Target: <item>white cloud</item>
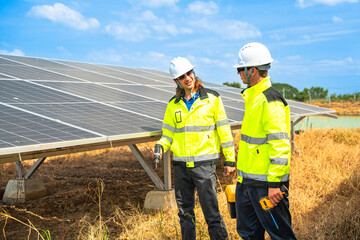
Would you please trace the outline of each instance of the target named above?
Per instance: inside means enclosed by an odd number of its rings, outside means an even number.
[[[141,41],[147,38],[151,37],[151,32],[144,23],[139,23],[123,24],[116,22],[115,22],[106,26],[105,28],[107,32],[115,37],[115,38],[124,40],[138,42],[136,41]]]
[[[199,14],[210,15],[217,13],[218,9],[218,7],[216,3],[211,1],[210,2],[196,1],[192,3],[191,2],[188,6],[188,9],[192,12]]]
[[[204,64],[207,65],[213,66],[217,66],[225,68],[229,67],[229,63],[227,62],[222,61],[215,58],[213,59],[211,59],[207,57],[196,57],[192,55],[187,55],[189,56],[185,56],[196,66],[200,66]]]
[[[166,6],[175,6],[176,4],[179,0],[127,0],[131,3],[135,5],[145,6],[147,7],[156,8]]]
[[[334,60],[322,60],[317,62],[318,65],[325,67],[337,67],[335,68],[343,67],[354,64],[356,62],[351,58],[353,57],[348,57],[344,59]]]
[[[107,51],[97,51],[93,50],[88,53],[88,59],[97,63],[109,64],[110,63],[114,64],[115,63],[117,64],[122,63],[123,59],[123,57],[114,50],[112,49],[111,49]]]
[[[154,21],[158,21],[159,18],[155,15],[154,14],[152,11],[148,10],[145,11],[141,14],[137,20],[142,21],[149,21],[147,22]]]
[[[164,22],[159,22],[159,23],[152,25],[153,29],[160,33],[167,33],[173,35],[177,35],[179,32],[175,24],[167,24]]]
[[[228,20],[210,21],[204,18],[199,20],[196,20],[189,23],[195,27],[202,28],[210,32],[216,33],[216,34],[220,35],[223,39],[234,40],[253,38],[261,37],[261,32],[253,25],[246,22],[242,22],[237,20]]]
[[[158,17],[151,11],[148,10],[143,12],[137,20],[147,22],[149,26],[147,27],[153,29],[159,34],[158,37],[161,38],[165,38],[167,34],[173,35],[174,36],[180,33],[191,33],[192,31],[191,29],[183,28],[178,28],[175,24],[169,23],[163,19]]]
[[[261,33],[256,27],[251,24],[245,22],[237,21],[232,21],[227,24],[223,25],[223,28],[221,32],[223,32],[224,36],[222,36],[226,39],[230,39],[235,40],[241,39],[252,38],[261,37]]]
[[[100,25],[97,19],[93,18],[86,18],[80,13],[60,3],[56,3],[52,6],[48,5],[41,5],[32,7],[27,14],[30,16],[33,16],[48,19],[56,23],[61,23],[67,26],[80,30],[86,30],[99,27]]]
[[[224,62],[217,59],[210,59],[205,57],[201,57],[198,59],[200,63],[202,63],[209,64],[209,65],[222,67],[224,68],[229,67],[229,63],[228,62]]]
[[[124,64],[125,66],[142,67],[162,70],[167,72],[168,66],[171,58],[162,53],[152,51],[148,52],[135,52],[133,51],[126,53],[123,52],[119,53],[112,49],[104,52],[100,51],[92,51],[88,56],[96,61],[102,60],[101,61],[106,63],[110,63]]]
[[[276,34],[272,34],[271,33],[270,38],[276,40],[281,40],[285,38],[285,36],[281,34],[275,33]]]
[[[162,53],[154,52],[150,52],[149,55],[153,58],[158,59],[163,58],[166,56]]]
[[[57,49],[57,50],[63,54],[64,56],[69,57],[72,55],[66,48],[62,46],[58,46]]]
[[[184,27],[177,27],[174,23],[169,23],[163,19],[158,17],[151,11],[147,10],[138,16],[134,18],[133,23],[124,24],[116,22],[110,24],[105,27],[106,31],[118,39],[129,41],[141,41],[145,39],[151,38],[160,39],[166,39],[169,35],[174,36],[181,34],[189,34],[193,32],[191,29]]]
[[[334,21],[332,22],[340,23],[338,22],[343,22],[343,19],[339,17],[335,16],[334,15],[332,19]]]
[[[18,49],[14,49],[13,51],[4,50],[0,50],[0,54],[10,55],[19,56],[25,56],[24,52],[22,52],[22,51]]]
[[[294,56],[289,56],[284,59],[291,61],[296,61],[301,59],[302,57],[300,55],[296,55]]]
[[[279,41],[283,45],[303,45],[310,44],[316,42],[322,42],[340,38],[343,36],[358,33],[360,30],[351,26],[348,26],[344,24],[340,25],[329,22],[325,24],[309,25],[310,26],[293,27],[273,30],[266,33],[271,36],[271,38]]]
[[[331,6],[333,6],[344,3],[357,3],[360,1],[358,0],[297,0],[297,2],[296,6],[301,7],[299,8],[304,8],[315,5],[320,4]]]

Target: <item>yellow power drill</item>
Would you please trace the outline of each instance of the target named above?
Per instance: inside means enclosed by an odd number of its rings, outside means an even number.
[[[278,230],[279,228],[272,214],[272,210],[274,207],[274,206],[270,201],[268,197],[269,196],[263,196],[259,201],[263,209],[264,210],[270,214]],[[280,189],[280,190],[284,197],[287,197],[288,195],[288,190],[286,186],[284,185],[282,185]]]

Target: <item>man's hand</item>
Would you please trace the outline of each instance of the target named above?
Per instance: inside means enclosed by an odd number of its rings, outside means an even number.
[[[224,166],[224,171],[223,175],[225,176],[229,176],[232,172],[234,172],[236,168],[234,167],[228,166]]]
[[[275,206],[283,199],[283,196],[280,190],[280,188],[268,188],[268,196],[271,203]]]

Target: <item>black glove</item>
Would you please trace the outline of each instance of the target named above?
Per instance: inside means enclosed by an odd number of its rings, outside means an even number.
[[[160,164],[160,160],[163,152],[163,148],[162,145],[158,144],[155,145],[154,154],[154,169],[158,169],[158,168]]]

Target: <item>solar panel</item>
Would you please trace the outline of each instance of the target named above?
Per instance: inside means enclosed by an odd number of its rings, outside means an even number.
[[[114,141],[147,141],[160,136],[163,116],[168,102],[175,92],[175,86],[168,73],[150,69],[86,63],[38,58],[0,55],[0,163],[3,156],[11,154],[28,154],[51,149],[51,153],[45,153],[54,155],[64,147],[71,147],[75,148],[92,144],[102,144]],[[244,115],[244,101],[240,95],[241,89],[233,88],[212,83],[204,82],[204,86],[218,91],[222,97],[227,114],[232,126],[239,127]],[[293,117],[332,113],[331,110],[288,100]]]
[[[1,88],[0,101],[6,103],[12,104],[25,103],[39,103],[43,104],[46,103],[50,104],[62,102],[83,102],[84,100],[66,93],[60,92],[41,86],[40,83],[21,80],[1,80],[0,83]]]
[[[19,107],[14,107],[0,103],[0,148],[9,148],[18,146],[35,145],[81,139],[98,137],[100,136],[92,133],[58,121],[40,116],[37,114],[31,113]]]
[[[2,74],[0,74],[0,79],[11,79],[13,78]]]
[[[121,101],[126,102],[140,102],[149,100],[150,99],[139,95],[133,94],[129,92],[115,88],[111,85],[102,85],[90,83],[75,83],[53,82],[42,82],[41,85],[47,86],[53,89],[72,94],[83,98],[101,102],[117,102]]]
[[[110,86],[113,88],[119,89],[119,90],[133,93],[142,96],[152,99],[154,99],[167,103],[174,95],[174,91],[175,87],[171,87],[171,89],[163,89],[159,87],[148,86],[140,85],[107,85],[105,86]]]
[[[74,81],[74,79],[67,76],[55,73],[49,70],[44,70],[37,67],[33,67],[29,65],[25,65],[17,62],[7,60],[3,58],[2,59],[0,54],[0,73],[4,73],[8,76],[15,78],[26,80],[26,79],[33,80],[45,80],[49,81],[53,80],[62,81]]]

